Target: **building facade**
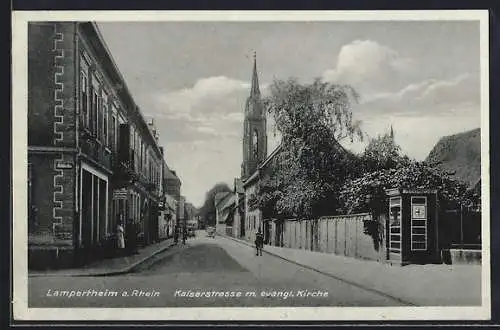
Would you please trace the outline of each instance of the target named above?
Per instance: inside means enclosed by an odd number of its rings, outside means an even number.
[[[158,239],[158,205],[163,196],[162,181],[163,152],[158,145],[158,136],[154,127],[146,122],[127,88],[124,80],[110,54],[96,24],[88,22],[46,22],[28,24],[28,152],[29,240],[30,262],[39,261],[42,254],[45,258],[71,261],[80,260],[79,256],[93,254],[106,243],[114,232],[118,221],[126,224],[134,220],[139,226],[143,243],[148,244]]]

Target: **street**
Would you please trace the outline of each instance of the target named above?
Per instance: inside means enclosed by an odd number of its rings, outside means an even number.
[[[184,247],[181,243],[154,257],[134,273],[117,276],[79,277],[30,277],[28,281],[29,307],[215,307],[237,307],[334,306],[354,306],[358,307],[381,306],[399,306],[403,305],[400,301],[332,278],[264,253],[257,257],[253,248],[223,237],[207,238],[204,231],[198,231],[196,238],[189,239]]]

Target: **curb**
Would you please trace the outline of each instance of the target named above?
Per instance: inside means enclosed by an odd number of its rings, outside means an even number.
[[[292,263],[296,265],[313,271],[329,277],[354,286],[362,289],[397,301],[406,305],[413,306],[418,306],[417,304],[407,301],[395,296],[391,295],[379,290],[371,288],[362,284],[354,282],[310,266],[302,264],[296,261],[287,258],[266,250],[262,249],[263,252],[283,260]],[[225,236],[219,235],[219,236],[224,238],[233,240],[234,241],[248,246],[254,248],[254,245],[242,240],[237,239],[229,236]]]
[[[72,273],[65,273],[31,274],[28,273],[28,277],[89,277],[110,276],[114,276],[126,274],[134,271],[135,268],[139,267],[139,266],[155,256],[167,250],[176,245],[175,242],[171,244],[161,248],[157,250],[151,254],[123,268],[118,270],[97,272],[93,272],[83,273],[85,272],[70,274]]]

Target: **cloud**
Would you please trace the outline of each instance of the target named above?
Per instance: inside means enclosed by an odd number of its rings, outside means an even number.
[[[250,84],[246,82],[229,78],[224,76],[217,76],[215,77],[204,78],[197,80],[192,87],[163,94],[164,93],[156,95],[158,101],[165,106],[164,110],[167,112],[185,112],[190,113],[196,110],[198,106],[205,102],[217,102],[231,95],[242,91],[249,90]]]
[[[414,115],[422,115],[427,113],[431,113],[435,115],[443,115],[466,111],[475,111],[479,116],[480,102],[480,85],[478,75],[472,74],[463,74],[447,80],[443,80],[429,79],[415,84],[411,84],[394,93],[383,93],[375,94],[365,100],[360,107],[361,111],[373,114],[398,114],[403,116]]]
[[[329,82],[349,84],[363,92],[370,92],[377,89],[383,89],[393,85],[400,80],[402,76],[411,74],[415,65],[414,61],[410,58],[403,57],[396,51],[388,47],[371,40],[356,40],[351,43],[343,46],[338,55],[336,64],[334,68],[326,70],[323,74],[322,79]]]
[[[245,101],[249,93],[250,83],[222,76],[211,77],[199,79],[191,87],[169,92],[155,92],[150,99],[149,115],[155,118],[157,125],[163,129],[159,130],[168,137],[169,141],[196,141],[211,140],[219,138],[238,138],[241,134]]]
[[[372,138],[376,137],[389,131],[392,124],[395,134],[395,140],[401,147],[403,153],[418,160],[424,160],[428,155],[431,150],[441,137],[466,131],[480,127],[480,117],[477,112],[470,112],[459,116],[450,115],[445,118],[439,114],[428,114],[414,117],[389,115],[381,116],[376,116],[364,122],[363,127],[364,131]],[[350,143],[346,141],[343,143],[346,148],[358,153],[363,151],[368,141],[368,139],[362,143],[358,142]]]

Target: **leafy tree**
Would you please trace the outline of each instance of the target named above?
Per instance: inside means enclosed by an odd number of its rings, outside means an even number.
[[[275,128],[281,135],[282,150],[277,156],[274,166],[278,167],[261,184],[259,196],[261,206],[274,209],[277,213],[291,215],[301,218],[313,218],[323,214],[335,212],[338,191],[346,177],[350,175],[355,157],[344,149],[339,142],[346,139],[364,138],[360,126],[360,122],[352,119],[352,104],[358,101],[359,96],[353,87],[322,82],[318,79],[311,84],[304,85],[292,79],[286,81],[277,80],[270,85],[270,95],[263,100],[267,111],[274,117]]]
[[[369,172],[378,170],[396,168],[400,166],[408,165],[410,163],[410,159],[406,155],[402,155],[400,146],[396,144],[393,131],[391,126],[391,132],[383,135],[380,135],[376,138],[370,140],[361,157],[361,162],[365,172],[369,170]]]
[[[340,194],[340,197],[344,213],[353,213],[371,211],[378,212],[382,212],[386,209],[385,196],[385,189],[396,188],[410,188],[437,189],[440,205],[444,208],[457,208],[460,204],[466,206],[473,206],[479,202],[480,196],[467,188],[467,183],[452,179],[449,174],[424,162],[411,161],[407,164],[398,168],[384,169],[367,173],[357,178],[351,179],[346,181]]]
[[[231,188],[225,183],[216,183],[210,190],[206,192],[205,196],[205,200],[203,206],[199,209],[199,213],[198,213],[201,217],[204,224],[214,226],[216,220],[215,199],[215,195],[220,192],[232,192]]]

